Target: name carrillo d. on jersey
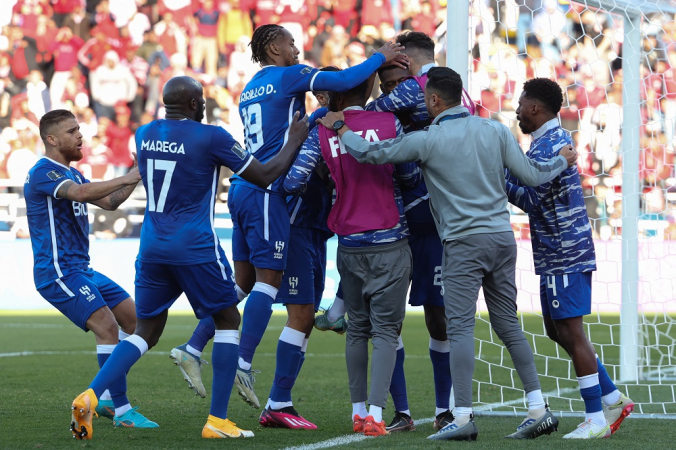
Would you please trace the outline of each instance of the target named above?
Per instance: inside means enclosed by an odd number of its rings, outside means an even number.
[[[267,95],[271,94],[275,92],[274,86],[271,84],[266,84],[268,85],[258,87],[253,89],[251,89],[242,93],[240,98],[240,102],[245,102],[254,99],[263,95]]]
[[[174,142],[164,141],[149,141],[143,140],[141,144],[141,150],[148,151],[153,151],[160,152],[181,154],[185,154],[184,143],[178,144]]]

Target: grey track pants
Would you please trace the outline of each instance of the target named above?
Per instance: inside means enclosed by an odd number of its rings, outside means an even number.
[[[353,403],[367,401],[368,341],[372,338],[373,351],[371,369],[371,388],[368,397],[368,404],[385,407],[392,374],[395,364],[399,330],[405,315],[406,299],[411,271],[411,252],[406,238],[395,243],[368,247],[346,247],[339,245],[337,261],[346,309],[349,319],[346,341],[346,359],[351,399]]]
[[[445,305],[447,321],[447,333],[450,344],[450,359],[456,407],[472,407],[472,383],[475,356],[474,347],[474,332],[476,307],[479,289],[483,288],[491,324],[497,335],[507,348],[526,392],[541,389],[534,361],[533,353],[522,331],[517,318],[515,273],[516,259],[516,243],[511,232],[471,235],[455,240],[444,242],[443,280]]]

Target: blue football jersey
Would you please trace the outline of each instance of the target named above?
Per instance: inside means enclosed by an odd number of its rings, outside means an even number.
[[[34,280],[37,289],[41,288],[56,281],[59,285],[62,277],[75,270],[87,270],[89,266],[89,231],[88,212],[86,203],[75,202],[67,199],[56,199],[56,193],[63,183],[70,181],[80,184],[89,183],[80,172],[48,158],[44,157],[38,161],[28,174],[24,187],[28,222],[34,258]]]
[[[147,194],[147,202],[141,234],[141,243],[138,259],[143,262],[179,265],[190,265],[226,261],[213,225],[219,168],[222,164],[238,174],[245,170],[253,159],[252,155],[241,147],[228,132],[219,127],[203,124],[190,120],[157,120],[139,128],[135,136],[140,174]]]
[[[295,112],[300,111],[301,117],[305,115],[305,100],[306,92],[310,91],[312,82],[315,76],[319,71],[308,66],[298,64],[288,67],[266,66],[259,71],[245,87],[240,97],[239,111],[242,122],[245,128],[245,141],[247,150],[261,162],[265,163],[277,154],[287,141],[289,127]],[[283,192],[282,186],[284,177],[280,177],[269,189],[276,192]],[[234,176],[235,183],[244,181]]]

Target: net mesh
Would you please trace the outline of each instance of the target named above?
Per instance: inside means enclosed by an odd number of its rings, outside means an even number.
[[[636,381],[621,381],[620,358],[620,313],[622,298],[622,265],[626,258],[622,252],[622,144],[623,128],[622,105],[622,52],[625,26],[621,8],[597,9],[574,3],[552,1],[508,0],[489,1],[477,0],[470,5],[470,29],[473,63],[470,67],[470,91],[480,115],[498,120],[511,128],[526,151],[531,141],[518,130],[515,111],[524,81],[534,77],[546,77],[557,80],[564,90],[564,106],[560,115],[563,127],[570,131],[580,157],[579,164],[587,209],[594,232],[598,268],[593,277],[593,313],[585,318],[586,331],[612,379],[624,393],[636,401],[636,414],[676,416],[676,294],[674,278],[676,262],[676,183],[674,172],[674,131],[676,127],[676,26],[673,13],[662,12],[658,1],[650,2],[651,9],[643,14],[641,31],[640,154],[639,174],[641,186],[639,228],[639,283],[638,287],[639,357]],[[573,366],[568,355],[548,338],[541,317],[539,277],[534,274],[528,217],[521,211],[513,207],[512,221],[519,247],[517,267],[518,305],[522,326],[532,346],[545,397],[553,410],[573,413],[584,411]],[[523,412],[526,406],[521,385],[506,348],[491,330],[483,295],[480,299],[475,341],[477,358],[474,385],[475,400],[483,411],[510,413]]]

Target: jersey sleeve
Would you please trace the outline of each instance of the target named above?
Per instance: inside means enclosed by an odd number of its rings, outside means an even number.
[[[219,127],[215,127],[210,146],[212,159],[213,163],[225,166],[231,169],[235,174],[240,175],[249,165],[254,157],[245,149],[225,130]]]
[[[54,167],[46,167],[37,167],[29,177],[28,182],[37,193],[47,196],[51,196],[55,198],[58,190],[66,181],[73,181],[68,177],[67,177],[64,170],[60,169],[54,169]]]
[[[285,68],[282,77],[282,85],[285,93],[293,95],[307,92],[311,90],[311,83],[315,77],[320,71],[312,67],[300,64],[299,64]]]
[[[397,113],[404,112],[411,112],[415,110],[419,102],[419,95],[421,91],[420,84],[414,79],[410,78],[400,83],[388,96],[381,96],[367,105],[366,110],[372,111]]]
[[[284,182],[284,188],[288,194],[299,194],[304,192],[315,168],[322,159],[318,128],[314,128],[309,134],[308,138],[304,142],[298,155],[295,161],[288,172]]]

